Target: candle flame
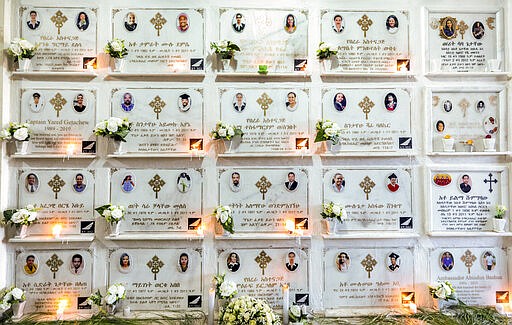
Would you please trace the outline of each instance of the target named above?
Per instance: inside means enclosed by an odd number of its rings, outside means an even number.
[[[61,224],[57,224],[53,226],[52,231],[53,236],[56,238],[60,237],[60,235],[62,230],[62,226]],[[67,304],[67,299],[66,302]]]

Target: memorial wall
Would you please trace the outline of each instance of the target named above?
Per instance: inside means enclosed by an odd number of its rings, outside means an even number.
[[[226,273],[226,280],[237,282],[239,294],[265,299],[277,311],[290,302],[327,316],[351,316],[404,308],[402,297],[411,295],[418,306],[432,306],[428,283],[449,280],[457,290],[459,299],[470,305],[496,305],[511,288],[509,253],[512,235],[507,212],[505,229],[498,231],[494,225],[495,205],[510,207],[509,73],[510,69],[510,5],[506,0],[466,1],[463,5],[438,1],[349,2],[319,1],[313,4],[290,1],[235,3],[231,1],[209,2],[127,1],[15,1],[4,1],[3,47],[19,36],[39,46],[27,71],[4,55],[2,73],[2,128],[10,122],[29,123],[31,132],[27,152],[16,151],[14,141],[2,143],[0,199],[2,210],[36,206],[39,220],[28,228],[28,236],[17,235],[14,226],[3,227],[0,249],[0,287],[15,285],[27,291],[26,313],[57,310],[62,296],[70,301],[65,312],[69,320],[93,312],[85,301],[89,295],[119,282],[127,288],[125,305],[138,314],[151,311],[210,312],[209,293],[214,275]],[[99,122],[113,118],[126,119],[133,124],[120,149],[112,139],[93,134]],[[227,141],[211,139],[210,134],[219,120],[242,129],[244,137]],[[116,231],[95,209],[107,204],[125,206],[125,216]],[[128,53],[121,68],[105,52],[105,44],[115,38],[123,39]],[[318,121],[337,123],[339,143],[316,142]],[[210,42],[231,41],[242,49],[226,63],[210,47]],[[212,213],[218,205],[231,207],[234,234],[225,232]],[[322,218],[323,206],[332,203],[345,207],[342,223]],[[316,54],[322,42],[338,52],[319,62]]]

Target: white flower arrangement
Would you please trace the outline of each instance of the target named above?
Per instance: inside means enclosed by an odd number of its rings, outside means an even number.
[[[281,324],[280,320],[275,314],[271,307],[263,300],[247,296],[243,296],[232,299],[226,307],[221,312],[219,319],[219,324],[242,325],[274,325]]]
[[[35,54],[37,50],[38,46],[33,44],[26,40],[22,38],[16,38],[12,40],[8,48],[8,53],[13,57],[15,62],[22,59],[31,59]]]
[[[327,204],[323,204],[323,208],[321,214],[322,217],[326,219],[338,219],[341,223],[346,217],[346,212],[345,207],[341,204],[331,202]]]
[[[231,299],[238,293],[237,289],[237,285],[235,282],[231,281],[225,281],[225,274],[220,274],[222,275],[218,275],[214,276],[214,281],[216,288],[216,294],[217,298],[222,299]]]
[[[37,221],[37,212],[41,208],[35,208],[34,205],[28,205],[24,208],[18,209],[10,209],[3,212],[4,219],[4,223],[10,223],[16,226],[26,225],[28,226]]]
[[[337,55],[338,51],[334,49],[334,46],[327,44],[324,42],[320,42],[319,47],[317,51],[317,58],[320,60],[328,59],[333,55]]]
[[[0,292],[0,296],[1,300],[0,305],[0,310],[6,310],[10,308],[12,304],[22,302],[26,300],[25,292],[21,289],[14,286],[10,286],[12,287],[2,289]]]
[[[0,134],[0,140],[11,141],[11,140],[18,141],[29,141],[30,137],[30,124],[26,123],[22,123],[10,122],[8,127],[2,130]]]
[[[241,51],[239,46],[236,44],[230,41],[226,40],[222,40],[217,43],[215,42],[211,42],[210,44],[210,48],[214,50],[215,53],[221,56],[221,59],[231,59],[237,51]]]
[[[316,123],[316,129],[317,133],[315,138],[315,142],[320,142],[329,140],[333,142],[334,144],[338,144],[340,140],[341,130],[337,123],[330,120],[321,120]]]
[[[97,292],[92,294],[87,298],[86,303],[89,305],[96,305],[101,307],[102,300],[103,296],[102,296],[100,291],[98,289]]]
[[[222,206],[218,206],[214,209],[213,214],[216,218],[217,221],[221,224],[224,229],[232,234],[234,233],[234,221],[233,221],[231,208],[228,206],[224,206],[220,205]]]
[[[112,224],[124,219],[125,213],[125,207],[120,205],[118,206],[110,204],[108,204],[99,207],[95,209],[108,223]]]
[[[238,127],[237,126],[228,124],[221,121],[218,121],[216,124],[215,129],[210,132],[210,137],[215,140],[221,139],[226,140],[232,140],[234,136],[238,136],[243,137],[243,131]]]
[[[448,301],[449,300],[457,300],[456,296],[455,295],[455,290],[452,285],[449,281],[446,281],[442,282],[437,282],[431,285],[429,285],[429,291],[431,295],[434,299],[440,299]]]
[[[494,218],[499,219],[503,219],[506,213],[507,209],[508,208],[504,205],[496,205],[495,207]]]
[[[132,123],[126,117],[122,119],[117,117],[110,117],[109,119],[101,121],[95,127],[94,131],[93,131],[95,135],[98,135],[112,138],[117,141],[127,142],[125,139],[129,132],[130,132]]]
[[[105,53],[110,55],[112,58],[116,58],[120,59],[124,57],[128,54],[128,52],[124,44],[125,41],[117,38],[115,38],[111,41],[107,42],[107,43],[104,49]]]
[[[305,312],[305,308],[301,308],[301,306],[294,304],[289,307],[289,317],[291,322],[297,322],[301,323],[306,321],[307,319],[307,313]]]
[[[114,284],[108,288],[107,293],[107,294],[104,299],[107,305],[113,305],[119,301],[125,299],[126,297],[126,292],[125,288],[122,284],[118,283]]]

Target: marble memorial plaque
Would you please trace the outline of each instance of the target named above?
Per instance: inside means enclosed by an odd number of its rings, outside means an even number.
[[[204,138],[203,129],[203,104],[202,89],[113,89],[111,102],[112,116],[127,117],[133,123],[132,130],[127,137],[126,152],[162,152],[189,153],[189,138]]]
[[[30,143],[32,153],[67,153],[72,151],[76,154],[81,153],[84,148],[83,141],[96,141],[92,131],[95,125],[96,93],[90,90],[54,89],[41,89],[32,88],[30,89],[23,89],[21,93],[21,121],[31,124],[31,133]]]
[[[291,88],[283,89],[278,88],[268,89],[240,89],[221,89],[221,121],[240,126],[244,134],[238,150],[240,152],[273,152],[296,151],[296,137],[305,138],[308,134],[309,100],[309,89],[295,89]]]
[[[204,70],[204,24],[203,9],[153,9],[132,8],[128,9],[113,9],[112,15],[113,27],[113,37],[123,39],[129,53],[127,59],[124,72],[133,73],[152,73],[175,72],[185,73],[200,67]],[[194,61],[195,67],[191,62]]]
[[[340,138],[342,151],[402,151],[406,149],[412,149],[410,95],[408,91],[404,89],[324,89],[322,102],[323,112],[323,119],[328,119],[337,122],[342,129],[342,134]]]
[[[168,310],[202,308],[208,304],[203,302],[202,291],[202,258],[200,249],[177,248],[173,249],[160,248],[156,249],[128,249],[118,248],[109,254],[109,285],[120,283],[126,287],[126,298],[125,305],[129,305],[132,310]]]
[[[407,292],[414,291],[414,263],[413,252],[406,248],[381,248],[377,249],[347,248],[328,248],[324,253],[324,307],[329,309],[358,306],[369,306],[382,307],[401,306],[401,292]]]
[[[343,11],[323,10],[321,14],[321,40],[337,49],[338,53],[332,68],[334,72],[398,72],[397,59],[409,59],[409,12]]]
[[[302,294],[302,299],[306,300],[309,295],[308,276],[309,270],[308,259],[308,251],[295,248],[267,248],[263,249],[233,249],[221,251],[218,256],[218,274],[226,273],[225,280],[234,281],[238,287],[238,296],[248,295],[249,296],[266,300],[273,308],[282,308],[283,303],[282,284],[288,284],[290,289],[290,304],[295,302],[299,304],[304,302],[295,300],[296,295]]]
[[[308,19],[308,11],[270,9],[246,9],[221,8],[219,18],[220,40],[230,40],[240,47],[241,51],[236,53],[234,58],[237,72],[257,72],[260,65],[267,65],[269,73],[274,73],[300,71],[305,70],[307,61]]]
[[[441,282],[448,281],[452,284],[456,291],[457,298],[468,305],[477,305],[482,306],[495,305],[497,297],[496,293],[500,291],[509,291],[507,269],[508,260],[505,252],[501,249],[494,247],[470,247],[466,248],[456,247],[458,248],[450,247],[448,248],[438,248],[430,253],[430,266],[431,282],[433,283],[437,281]]]
[[[290,168],[255,169],[239,168],[219,171],[219,182],[220,204],[230,206],[233,212],[234,226],[235,231],[239,233],[248,232],[283,232],[287,231],[285,227],[286,220],[299,221],[296,225],[297,230],[299,226],[306,231],[308,227],[308,215],[309,211],[308,198],[308,174],[306,169]]]
[[[34,250],[27,250],[17,254],[15,268],[16,286],[25,291],[26,299],[25,313],[39,312],[43,313],[47,312],[55,314],[60,300],[67,300],[66,312],[77,312],[84,313],[91,312],[91,307],[84,302],[92,292],[93,282],[93,258],[91,252],[87,250],[54,250],[50,251]]]
[[[324,169],[323,194],[324,205],[332,202],[344,205],[347,213],[347,219],[337,226],[337,231],[363,230],[392,230],[409,229],[402,225],[413,225],[412,204],[412,184],[411,171],[407,169],[339,169]]]
[[[428,12],[427,22],[428,26],[427,31],[428,35],[427,52],[430,73],[449,72],[470,72],[501,71],[503,51],[500,39],[501,29],[500,12],[495,10],[487,12],[483,11],[477,13],[473,12],[454,12],[432,11]],[[495,60],[494,66],[489,60]]]
[[[97,8],[44,7],[20,7],[19,11],[20,15],[21,37],[39,46],[31,65],[33,70],[48,70],[53,71],[66,70],[81,71],[86,69],[85,64],[90,60],[95,58],[97,54]]]
[[[495,205],[507,203],[508,193],[507,186],[508,173],[506,168],[490,168],[486,170],[462,169],[455,170],[435,168],[428,172],[428,182],[430,189],[430,207],[432,231],[448,231],[475,232],[489,230],[492,226],[488,220],[492,218]]]
[[[125,219],[121,225],[121,232],[186,232],[189,228],[189,219],[193,218],[197,221],[202,215],[202,176],[200,171],[189,169],[174,170],[166,169],[148,169],[144,170],[130,169],[123,169],[112,172],[111,181],[111,204],[122,205],[126,207]]]
[[[432,91],[431,101],[432,105],[430,126],[433,152],[469,152],[473,151],[480,152],[485,151],[489,152],[500,151],[504,147],[501,143],[507,132],[499,132],[506,128],[500,107],[505,105],[505,91],[476,91],[456,91]],[[474,143],[471,145],[467,144],[470,139]],[[448,137],[452,139],[444,139]]]
[[[62,224],[62,234],[78,234],[83,233],[94,224],[94,209],[95,171],[78,169],[61,169],[57,170],[47,169],[25,169],[19,170],[18,185],[19,208],[24,207],[30,204],[42,209],[38,213],[38,222],[30,226],[30,234],[34,235],[39,234],[51,235],[53,225]]]

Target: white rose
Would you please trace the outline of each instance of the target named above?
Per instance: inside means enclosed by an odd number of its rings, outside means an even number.
[[[0,310],[4,310],[4,311],[10,308],[11,306],[11,304],[9,303],[3,302],[1,303],[0,304]]]
[[[13,297],[18,300],[21,300],[24,293],[23,290],[22,290],[18,288],[13,288],[11,292]]]
[[[334,136],[336,134],[336,130],[330,127],[331,128],[326,128],[324,132],[325,132],[325,136],[326,135],[329,137]]]
[[[109,287],[108,290],[108,294],[116,296],[115,295],[117,294],[118,290],[118,286],[117,285],[113,285]]]
[[[22,50],[20,45],[18,44],[11,44],[9,47],[10,52],[16,56],[20,56],[22,54]]]
[[[229,213],[231,213],[231,208],[228,206],[223,206],[223,210]]]
[[[225,212],[225,211],[220,214],[220,220],[222,224],[223,222],[223,224],[227,221],[229,216],[227,212]]]
[[[291,314],[296,317],[300,317],[301,315],[301,308],[297,305],[291,305],[289,309]]]
[[[11,217],[11,221],[16,224],[18,224],[22,222],[23,221],[23,217],[21,213],[18,211],[19,212],[15,212]]]
[[[340,206],[336,205],[333,205],[332,210],[335,215],[339,215],[341,213],[341,209]]]
[[[1,139],[10,140],[12,137],[9,131],[5,129],[1,131],[0,136]]]
[[[235,132],[233,128],[231,127],[230,126],[227,130],[227,134],[230,136],[234,136],[235,134]]]
[[[221,48],[227,48],[228,43],[227,42],[226,40],[221,40],[223,41],[220,41],[218,46]]]
[[[118,41],[112,41],[111,44],[112,49],[117,52],[118,52],[122,51],[122,47],[120,42]]]
[[[27,139],[28,135],[28,129],[26,128],[20,128],[14,132],[14,137],[16,140],[23,141]]]
[[[237,284],[231,281],[226,281],[222,283],[219,289],[221,293],[222,296],[226,297],[230,296],[236,292],[237,290]]]
[[[326,128],[331,127],[333,124],[334,123],[330,121],[326,121],[323,123],[323,127]]]
[[[99,130],[105,130],[107,126],[107,125],[106,121],[102,121],[98,123],[95,128]]]
[[[33,210],[34,208],[34,206],[30,204],[26,206],[26,209],[29,210]]]
[[[118,124],[112,121],[112,123],[109,118],[109,121],[107,123],[107,130],[113,133],[114,133],[118,131]]]
[[[117,299],[116,295],[114,295],[108,294],[105,298],[106,303],[110,305],[114,304],[115,303]]]
[[[106,209],[107,210],[104,210],[102,215],[107,218],[111,216],[112,214],[110,210]]]
[[[114,209],[111,213],[111,215],[114,219],[119,220],[123,217],[123,213],[122,210],[115,208],[117,209]]]
[[[120,286],[122,285],[118,286],[118,292],[117,294],[119,298],[123,297],[123,296],[125,292],[125,290],[124,286]]]
[[[227,133],[226,129],[222,128],[224,129],[219,129],[218,132],[219,136],[224,137],[228,134]]]
[[[34,46],[33,44],[26,40],[20,40],[19,44],[21,47],[21,48],[25,50],[29,50],[33,48]]]

